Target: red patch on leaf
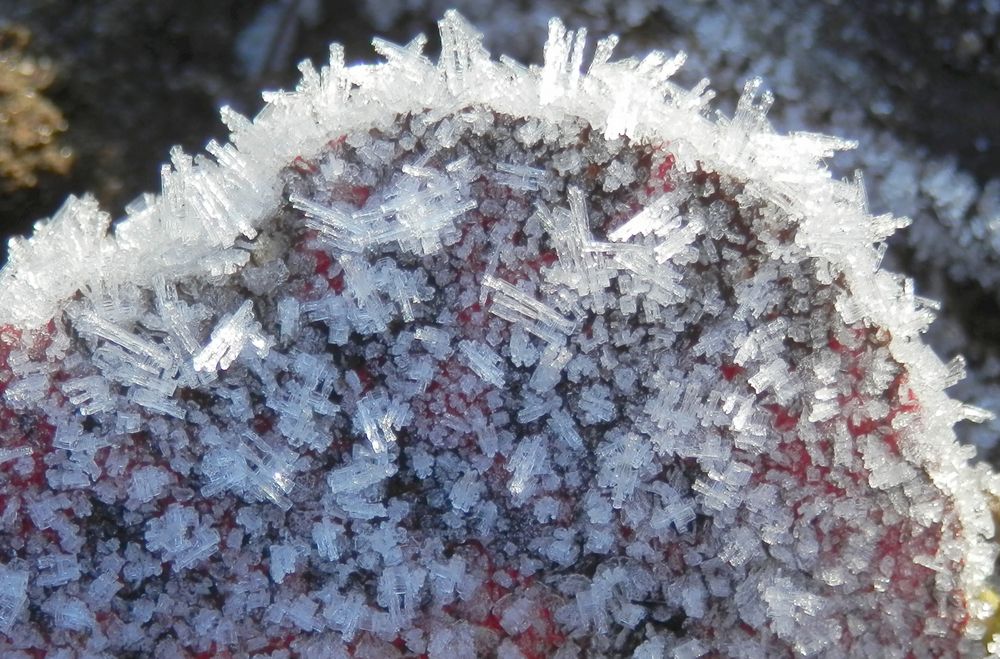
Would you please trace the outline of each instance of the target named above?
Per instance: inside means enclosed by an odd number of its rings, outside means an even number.
[[[793,430],[797,425],[799,417],[791,414],[782,406],[775,404],[765,406],[774,416],[772,424],[775,429],[782,432]]]
[[[362,394],[367,393],[370,389],[374,387],[375,379],[369,370],[365,366],[360,366],[352,370],[357,375],[362,387]]]
[[[313,174],[319,171],[317,166],[314,164],[305,160],[302,156],[297,156],[292,162],[291,167],[301,174]]]
[[[314,250],[312,253],[316,261],[316,265],[314,271],[317,274],[325,277],[332,263],[331,257],[325,251],[319,250]]]
[[[354,186],[350,188],[350,200],[359,208],[363,207],[367,202],[371,195],[371,188],[363,186]]]
[[[746,370],[743,367],[736,364],[724,364],[720,367],[720,371],[723,377],[726,381],[731,381]]]

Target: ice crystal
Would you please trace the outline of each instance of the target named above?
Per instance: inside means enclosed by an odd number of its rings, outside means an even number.
[[[91,200],[72,200],[28,240],[15,241],[0,280],[1,474],[0,650],[84,647],[91,653],[369,655],[481,656],[852,655],[976,653],[989,607],[975,604],[994,563],[987,496],[1000,490],[997,478],[954,442],[953,422],[981,415],[942,393],[963,369],[942,363],[919,338],[933,316],[905,279],[879,269],[883,241],[902,221],[869,215],[860,183],[833,180],[819,162],[847,144],[817,135],[774,133],[764,117],[771,99],[751,80],[732,118],[709,119],[705,86],[687,90],[671,81],[684,57],[611,58],[615,39],[602,39],[585,67],[585,35],[552,20],[541,68],[490,58],[476,32],[452,11],[441,22],[442,55],[436,64],[422,53],[423,37],[403,46],[374,41],[383,63],[347,67],[339,46],[322,72],[304,64],[297,91],[274,93],[254,120],[223,110],[232,138],[197,159],[174,151],[159,196],[140,199],[115,229]]]

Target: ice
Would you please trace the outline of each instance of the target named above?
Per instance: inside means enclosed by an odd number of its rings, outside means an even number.
[[[7,462],[32,455],[33,451],[30,447],[25,446],[21,447],[0,449],[0,465]]]
[[[387,242],[395,242],[404,250],[424,255],[436,252],[454,229],[454,220],[476,206],[475,201],[461,198],[457,181],[446,172],[418,167],[409,166],[401,169],[402,175],[378,206],[351,212],[322,205],[297,195],[292,195],[289,200],[310,219],[309,225],[322,233],[336,247],[352,252],[359,252]],[[373,160],[381,160],[380,156],[373,155]]]
[[[266,356],[273,342],[270,338],[264,336],[259,322],[254,319],[252,300],[246,300],[237,311],[223,319],[212,332],[211,341],[194,356],[194,368],[199,371],[213,371],[217,369],[226,370],[247,346],[253,347],[258,356],[262,358]]]
[[[580,80],[582,74],[583,52],[586,40],[587,29],[581,29],[575,32],[566,30],[561,21],[553,18],[548,23],[548,37],[544,49],[544,65],[541,75],[541,100],[543,104],[555,101],[559,96],[574,91]]]
[[[780,358],[776,358],[771,360],[764,365],[752,376],[747,380],[757,393],[761,393],[769,389],[773,389],[780,396],[779,400],[787,400],[782,394],[787,387],[791,386],[788,373],[788,366],[786,362]]]
[[[100,412],[112,411],[116,406],[116,402],[111,395],[107,381],[99,376],[88,376],[65,382],[61,387],[71,403],[79,408],[81,414],[90,415]]]
[[[180,419],[186,418],[186,411],[178,404],[160,393],[142,388],[135,388],[130,391],[129,400],[134,403],[154,413],[171,416]]]
[[[545,446],[542,437],[531,437],[520,440],[507,466],[511,476],[507,486],[509,491],[517,498],[522,499],[530,495],[533,489],[533,483],[535,476],[541,472],[545,464],[547,457]]]
[[[453,507],[457,510],[466,513],[470,512],[478,502],[482,493],[482,485],[478,482],[478,478],[475,472],[470,471],[457,481],[452,488],[449,496]]]
[[[547,421],[548,426],[558,439],[564,443],[570,448],[576,450],[583,448],[583,440],[574,424],[572,417],[562,409],[556,409],[551,412]]]
[[[299,353],[295,358],[291,369],[298,376],[294,381],[288,382],[270,406],[280,415],[278,428],[291,446],[297,448],[305,443],[319,451],[325,449],[329,442],[329,437],[323,437],[316,427],[316,416],[330,417],[339,412],[339,407],[330,400],[334,384],[334,372],[331,366],[323,360],[307,353]]]
[[[624,437],[619,437],[608,444],[599,448],[596,453],[599,460],[600,470],[597,476],[597,484],[602,487],[611,488],[613,508],[620,509],[626,501],[631,498],[639,484],[640,473],[652,458],[652,450],[647,440],[637,435],[631,434]]]
[[[393,566],[383,570],[378,582],[378,589],[377,600],[380,606],[388,610],[390,618],[394,626],[402,624],[404,618],[411,616],[419,594],[423,588],[427,572],[421,569],[409,571],[404,566]]]
[[[46,587],[61,586],[79,580],[82,574],[78,560],[75,556],[64,554],[48,554],[39,558],[37,562],[39,572],[34,582],[39,586]]]
[[[535,504],[533,511],[537,521],[542,522],[549,521],[555,518],[559,511],[559,502],[553,498],[548,496],[540,498]]]
[[[345,494],[355,494],[381,482],[395,473],[397,468],[392,463],[359,459],[346,466],[333,470],[329,475],[327,479],[330,490],[334,495]]]
[[[439,65],[448,84],[449,89],[456,92],[473,84],[478,72],[488,65],[488,53],[482,45],[482,35],[474,28],[456,11],[452,9],[445,12],[444,18],[439,23],[442,46],[442,57]]]
[[[569,568],[576,563],[580,553],[576,533],[568,529],[556,529],[553,534],[555,539],[546,547],[546,556],[557,565]]]
[[[525,424],[537,420],[547,414],[560,405],[558,399],[551,398],[547,399],[543,399],[533,395],[525,396],[524,404],[518,412],[517,418],[520,423]]]
[[[511,332],[511,339],[509,345],[512,364],[518,367],[525,367],[534,364],[538,357],[538,352],[532,344],[527,332],[522,327],[515,327]]]
[[[816,653],[831,645],[832,639],[837,638],[836,632],[840,630],[840,625],[834,620],[824,620],[818,617],[825,605],[822,597],[798,587],[787,577],[777,577],[771,586],[766,587],[763,591],[763,598],[767,605],[774,629],[779,637],[791,641],[801,654]]]
[[[542,205],[535,211],[539,221],[552,238],[559,259],[546,273],[546,278],[549,282],[565,285],[584,298],[588,307],[597,310],[604,310],[608,303],[607,289],[611,286],[611,277],[616,274],[608,254],[616,250],[616,245],[609,243],[598,243],[593,240],[585,197],[581,189],[574,186],[567,191],[569,209],[560,207],[550,210]]]
[[[655,636],[647,640],[637,647],[633,655],[633,659],[659,659],[665,656],[665,642],[661,636]]]
[[[75,598],[57,597],[50,601],[50,612],[56,627],[78,632],[92,629],[97,625],[92,612],[87,608],[86,604]]]
[[[588,518],[592,524],[606,524],[612,519],[613,511],[612,507],[609,501],[601,495],[597,489],[591,489],[586,496],[584,503]]]
[[[703,643],[696,639],[691,639],[675,646],[671,655],[673,659],[697,659],[708,653],[708,650]]]
[[[338,543],[338,538],[342,533],[342,529],[336,524],[329,520],[323,520],[314,524],[312,530],[312,538],[319,556],[330,561],[336,561],[340,556],[340,547]]]
[[[605,173],[605,178],[603,182],[603,189],[608,192],[612,192],[630,184],[636,180],[636,173],[634,169],[624,162],[618,161],[613,161],[608,167]]]
[[[320,622],[317,617],[319,606],[317,603],[305,595],[301,595],[289,604],[276,604],[275,606],[280,608],[280,616],[279,620],[287,618],[300,630],[308,633],[316,630],[320,628]]]
[[[124,586],[119,579],[116,572],[102,572],[98,577],[91,582],[87,589],[87,599],[92,602],[105,603],[111,601],[117,592],[121,590]]]
[[[403,545],[409,539],[406,530],[396,526],[391,519],[372,527],[371,531],[364,541],[363,550],[366,557],[377,555],[383,566],[397,566],[403,562]],[[393,513],[389,513],[390,519]]]
[[[615,589],[627,579],[625,570],[621,568],[613,568],[596,575],[588,588],[577,593],[575,599],[576,608],[585,624],[599,634],[607,633],[610,628],[610,610]]]
[[[433,362],[428,358],[418,358],[413,360],[412,364],[407,373],[407,378],[415,383],[417,392],[424,393],[427,389],[434,377],[435,373]]]
[[[719,554],[720,558],[734,567],[740,568],[753,558],[759,549],[759,541],[748,527],[739,527],[731,532]]]
[[[16,569],[9,564],[0,566],[0,633],[8,634],[19,616],[27,600],[27,592],[29,577],[28,571]]]
[[[748,465],[738,462],[731,462],[723,473],[713,470],[709,470],[708,479],[697,479],[692,488],[702,495],[703,504],[708,508],[719,511],[737,505],[741,499],[740,491],[749,481],[753,471]]]
[[[195,335],[198,325],[204,316],[203,310],[200,305],[189,305],[181,300],[176,285],[167,281],[163,275],[156,275],[153,282],[156,300],[156,307],[159,314],[158,318],[149,319],[154,323],[158,321],[176,342],[185,355],[190,355],[197,351],[198,347]]]
[[[343,596],[335,593],[330,595],[322,612],[323,617],[329,622],[332,627],[340,632],[344,638],[353,638],[360,625],[365,624],[370,614],[365,605],[362,597],[358,594]]]
[[[154,466],[147,466],[136,470],[133,474],[130,492],[130,497],[140,503],[146,503],[155,499],[171,481],[170,474],[161,468]]]
[[[437,359],[442,359],[448,356],[451,352],[450,344],[451,338],[447,331],[440,328],[427,326],[421,326],[416,329],[415,338],[425,344],[427,352]]]
[[[245,432],[236,444],[215,454],[216,465],[214,465],[216,476],[213,488],[219,491],[245,483],[259,497],[270,501],[284,510],[288,510],[292,505],[287,496],[295,486],[292,477],[291,454],[280,449],[275,449],[253,432]]]
[[[119,347],[138,360],[140,364],[147,364],[158,369],[167,370],[174,366],[174,358],[166,349],[120,327],[90,311],[83,310],[74,318],[76,329],[82,334],[104,340]]]
[[[278,322],[280,329],[280,341],[285,342],[294,339],[298,334],[300,328],[301,308],[299,301],[291,297],[281,299],[278,303]]]
[[[616,415],[616,409],[614,403],[609,399],[610,389],[602,384],[594,384],[583,391],[580,396],[580,406],[584,414],[584,419],[586,423],[592,424],[611,421]]]
[[[811,407],[808,419],[810,422],[827,421],[839,412],[839,403],[836,401],[837,395],[835,390],[831,388],[823,388],[816,391],[814,395],[816,400]]]
[[[533,603],[527,598],[514,599],[515,600],[504,609],[503,614],[500,619],[500,624],[508,635],[513,636],[521,635],[531,624],[533,620],[534,608]]]
[[[478,446],[483,455],[492,458],[497,452],[499,448],[499,441],[496,430],[493,426],[489,426],[476,432]]]
[[[394,430],[402,428],[405,424],[409,415],[409,410],[407,405],[398,400],[390,400],[384,396],[368,395],[357,402],[357,412],[354,422],[355,428],[361,430],[370,443],[372,450],[376,455],[385,454],[396,441]]]
[[[866,469],[869,471],[869,484],[875,488],[886,489],[904,484],[914,479],[918,475],[910,464],[892,459],[888,447],[883,439],[870,435],[861,441],[861,451]]]
[[[103,345],[94,352],[94,362],[102,372],[107,379],[115,381],[132,388],[133,392],[139,389],[147,390],[153,394],[165,398],[173,395],[178,385],[177,374],[173,372],[169,373],[162,372],[154,365],[138,361],[121,348],[115,345]]]
[[[426,36],[418,35],[412,42],[404,47],[377,37],[372,40],[373,49],[389,62],[405,70],[407,77],[418,81],[423,79],[433,65],[429,59],[421,54],[426,42]]]
[[[280,584],[287,576],[295,571],[298,554],[297,548],[293,546],[285,544],[271,544],[269,550],[269,555],[270,559],[269,563],[270,575],[273,581]]]
[[[550,307],[507,282],[490,275],[485,275],[482,285],[492,292],[491,312],[509,321],[521,324],[525,330],[548,342],[558,341],[561,335],[568,335],[577,327],[573,321],[564,317]]]
[[[150,520],[145,533],[145,537],[149,551],[160,551],[165,559],[173,562],[176,569],[180,570],[190,567],[217,552],[219,547],[220,537],[217,531],[200,523],[197,512],[189,507],[172,503],[161,517]]]
[[[215,447],[206,454],[201,465],[201,470],[207,482],[202,487],[201,491],[204,496],[213,496],[221,492],[235,487],[243,483],[250,475],[250,468],[245,458],[238,451],[228,447]]]
[[[502,387],[504,383],[504,373],[499,365],[503,359],[491,348],[480,342],[464,340],[459,343],[459,348],[465,357],[469,365],[476,374],[486,382],[496,387]]]
[[[496,166],[497,171],[502,174],[495,179],[502,185],[505,185],[513,189],[527,191],[535,191],[539,189],[541,180],[546,174],[545,170],[520,164],[498,163]]]
[[[50,386],[50,381],[48,376],[44,374],[37,374],[19,380],[6,387],[3,393],[5,401],[16,409],[26,409],[32,407],[37,401],[42,399]]]
[[[289,200],[296,208],[304,213],[306,217],[306,226],[317,230],[329,241],[330,245],[346,251],[356,252],[364,249],[359,239],[360,228],[356,224],[350,212],[336,208],[324,206],[309,199],[298,195],[291,195]]]
[[[557,343],[551,343],[545,349],[540,356],[528,384],[534,391],[542,393],[550,391],[560,379],[563,371],[572,358],[572,352]]]

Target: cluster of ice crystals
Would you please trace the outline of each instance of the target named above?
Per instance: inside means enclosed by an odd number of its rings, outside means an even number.
[[[752,82],[732,119],[707,120],[705,88],[686,91],[669,80],[683,58],[611,59],[615,39],[603,40],[584,71],[585,36],[552,21],[542,68],[490,60],[477,33],[451,12],[441,23],[443,53],[437,65],[422,54],[423,38],[403,47],[376,40],[383,63],[345,68],[339,47],[321,73],[305,65],[299,90],[275,94],[254,121],[223,111],[233,139],[195,160],[177,152],[163,174],[163,196],[144,198],[115,230],[90,200],[74,201],[14,250],[0,281],[0,648],[4,653],[70,647],[101,653],[345,656],[743,656],[974,652],[989,608],[973,605],[993,569],[992,522],[985,502],[1000,484],[955,444],[951,424],[978,412],[944,396],[962,364],[943,365],[918,338],[930,316],[904,280],[878,269],[884,239],[898,222],[869,216],[858,184],[834,181],[817,163],[841,144],[813,135],[777,136],[763,117],[770,102]]]
[[[951,122],[951,110],[941,115],[926,110],[948,108],[965,94],[980,95],[996,80],[989,49],[977,49],[994,39],[1000,6],[994,2],[869,3],[859,12],[844,4],[789,0],[778,7],[767,0],[718,0],[690,3],[655,0],[629,0],[625,2],[549,0],[495,6],[472,0],[369,0],[362,5],[369,21],[378,26],[418,25],[421,18],[454,6],[476,20],[491,47],[533,62],[548,17],[555,14],[595,32],[624,31],[621,48],[632,55],[653,48],[681,49],[689,55],[681,77],[692,82],[708,71],[722,107],[730,107],[747,79],[760,75],[784,99],[768,117],[783,131],[817,130],[856,139],[862,148],[836,156],[831,165],[844,174],[863,168],[873,207],[913,218],[913,227],[894,240],[885,261],[919,275],[920,287],[931,297],[943,297],[940,316],[926,339],[941,354],[965,353],[970,359],[970,374],[951,394],[998,413],[1000,409],[1000,359],[994,337],[983,327],[981,298],[988,306],[1000,298],[1000,180],[990,158],[990,135],[971,132],[977,121],[966,121],[956,134],[934,128]],[[969,92],[954,93],[946,70],[885,38],[885,31],[906,30],[946,58],[961,50],[959,69],[980,74],[962,78]],[[1000,421],[995,417],[987,423],[958,425],[960,440],[976,444],[981,456],[992,461],[1000,435]],[[926,75],[907,75],[908,83],[895,91],[883,83],[887,70],[914,70],[927,66]],[[910,85],[926,85],[931,95],[906,92]],[[886,57],[869,58],[873,43]]]

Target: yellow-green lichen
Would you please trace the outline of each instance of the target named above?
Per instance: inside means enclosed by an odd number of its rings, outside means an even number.
[[[25,51],[31,36],[25,28],[17,26],[1,26],[0,31],[0,190],[5,191],[34,186],[39,172],[50,171],[59,174],[67,173],[73,159],[69,148],[59,145],[55,138],[69,126],[57,107],[40,93],[54,81],[54,70],[49,62],[31,57]]]

